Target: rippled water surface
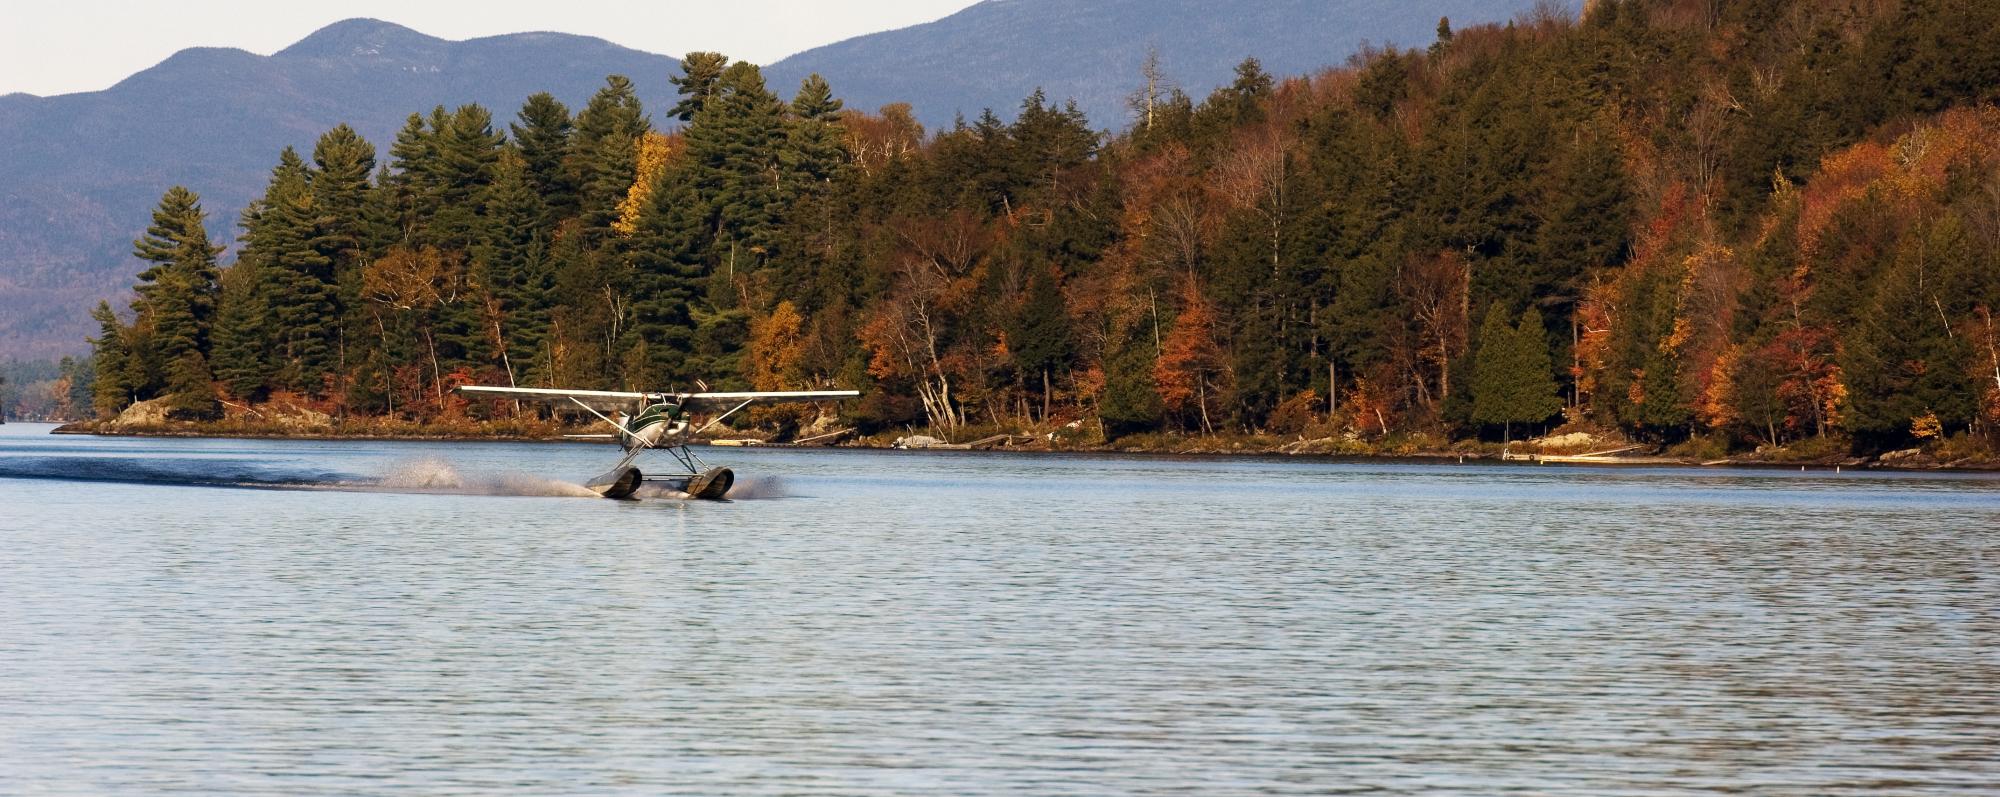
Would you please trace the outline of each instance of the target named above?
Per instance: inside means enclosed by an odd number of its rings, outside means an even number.
[[[93,439],[39,436],[47,427],[0,426],[0,794],[1007,794],[1997,794],[2000,778],[2000,479],[1981,475],[1897,475],[753,450],[704,452],[737,467],[748,499],[729,504],[580,498],[571,483],[603,469],[611,451],[597,446]]]

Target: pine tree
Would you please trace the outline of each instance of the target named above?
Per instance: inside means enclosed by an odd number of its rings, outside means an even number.
[[[697,325],[695,307],[701,293],[700,282],[707,272],[704,245],[708,237],[706,213],[690,179],[676,171],[663,175],[648,209],[641,216],[628,251],[632,270],[633,320],[626,349],[634,355],[626,374],[628,384],[685,385],[702,376],[693,369]]]
[[[215,327],[211,360],[215,376],[234,397],[244,400],[260,399],[270,371],[267,351],[270,335],[264,324],[269,311],[263,295],[265,285],[258,258],[239,258],[238,262],[223,273],[219,310]]]
[[[311,182],[315,210],[328,220],[314,246],[334,261],[338,269],[357,267],[371,241],[366,209],[371,201],[371,177],[376,168],[375,147],[343,123],[321,136],[314,147],[313,160],[316,167]]]
[[[1237,64],[1233,83],[1221,91],[1234,124],[1240,126],[1257,123],[1265,118],[1263,103],[1275,90],[1275,81],[1269,73],[1265,72],[1259,60],[1252,56]]]
[[[1043,92],[1038,89],[1023,102],[1021,112],[1007,133],[1012,145],[1008,152],[1014,162],[1006,171],[1028,182],[1026,195],[1046,206],[1059,204],[1057,192],[1063,176],[1080,168],[1094,155],[1097,147],[1097,136],[1075,104],[1071,102],[1060,108],[1047,103]]]
[[[715,95],[707,102],[687,132],[689,174],[710,215],[713,238],[710,258],[728,273],[748,272],[762,262],[775,242],[775,229],[783,212],[789,186],[783,184],[780,156],[786,133],[783,104],[766,90],[761,74],[756,66],[738,61],[722,74]]]
[[[177,185],[163,196],[153,215],[153,223],[134,244],[134,255],[150,264],[140,275],[134,310],[153,319],[167,360],[187,351],[204,349],[214,314],[218,272],[216,258],[223,247],[211,245],[205,227],[206,215],[201,209],[198,195]]]
[[[1609,132],[1597,132],[1576,143],[1551,166],[1549,183],[1540,200],[1542,222],[1535,235],[1533,256],[1520,277],[1527,296],[1577,298],[1587,272],[1623,264],[1632,216],[1632,203],[1619,154]]]
[[[834,180],[848,164],[850,158],[838,120],[843,106],[842,101],[833,97],[829,84],[816,73],[804,80],[790,107],[791,115],[787,142],[783,156],[789,179],[815,190]]]
[[[578,199],[576,186],[565,166],[570,154],[574,126],[567,107],[545,91],[529,97],[517,115],[518,121],[509,126],[525,165],[523,178],[545,206],[537,225],[545,232],[551,232],[559,220],[574,215]]]
[[[282,154],[263,197],[245,216],[244,250],[238,261],[253,261],[260,276],[261,296],[268,318],[269,363],[276,368],[273,386],[319,395],[336,364],[333,344],[339,337],[338,284],[334,261],[319,245],[334,221],[318,211],[312,185],[314,173],[289,147]]]
[[[140,275],[134,307],[138,326],[148,334],[130,339],[147,370],[157,370],[163,378],[157,381],[149,374],[137,390],[148,393],[168,393],[174,397],[172,409],[186,416],[208,416],[215,407],[206,360],[215,312],[218,272],[216,258],[222,247],[210,244],[198,196],[178,185],[164,195],[145,234],[134,243],[134,255],[150,264]]]
[[[439,133],[437,174],[442,207],[432,222],[428,243],[446,252],[467,256],[470,284],[490,283],[489,264],[479,256],[492,236],[490,211],[483,205],[490,196],[505,145],[504,137],[493,131],[491,114],[478,104],[461,105],[451,116],[449,125]],[[427,347],[436,365],[445,370],[456,370],[462,365],[474,363],[502,366],[509,360],[504,341],[497,334],[486,307],[467,292],[441,294],[437,304],[429,310]]]
[[[1502,424],[1504,438],[1510,441],[1512,423],[1537,423],[1547,420],[1562,408],[1552,372],[1542,315],[1531,306],[1515,325],[1508,324],[1503,307],[1496,303],[1488,311],[1480,333],[1480,347],[1476,356],[1474,370],[1472,420],[1484,424]]]
[[[1060,288],[1050,268],[1038,268],[1030,277],[1023,305],[1007,337],[1016,365],[1024,379],[1031,380],[1031,388],[1042,396],[1044,421],[1049,412],[1054,374],[1070,367],[1074,351],[1069,322],[1070,315]]]
[[[606,237],[619,216],[619,206],[636,177],[638,141],[651,128],[630,80],[622,76],[607,77],[607,85],[596,93],[577,118],[567,170],[569,180],[578,190],[580,220],[586,235],[595,239]]]
[[[717,94],[723,74],[730,65],[729,59],[721,53],[709,52],[691,52],[681,61],[682,75],[670,78],[675,85],[681,98],[676,106],[668,112],[670,116],[683,122],[690,122],[702,112],[708,101]]]
[[[60,397],[64,418],[78,421],[89,415],[94,415],[93,402],[94,383],[96,374],[92,358],[63,357],[59,363],[59,373],[67,391]]]
[[[489,320],[498,343],[500,363],[512,383],[523,383],[531,378],[529,365],[546,340],[554,281],[547,257],[547,238],[539,223],[547,210],[531,181],[525,158],[511,150],[498,163],[498,174],[485,203],[488,210],[483,242],[472,258],[485,270],[484,284],[496,304]]]
[[[125,377],[128,367],[127,329],[117,318],[107,301],[100,301],[90,314],[99,326],[99,335],[89,341],[93,344],[93,362],[97,375],[91,390],[91,404],[99,418],[111,418],[134,402],[134,386],[127,383]]]
[[[1151,337],[1141,333],[1136,324],[1106,356],[1104,396],[1098,409],[1107,439],[1157,429],[1165,411],[1155,388],[1153,367],[1156,352]]]
[[[446,113],[442,105],[432,111],[430,127],[421,114],[411,114],[390,147],[390,170],[378,184],[388,194],[389,214],[394,231],[390,238],[391,242],[409,243],[414,241],[437,210],[440,199],[437,193],[437,131],[446,125]]]
[[[1875,295],[1859,316],[1859,323],[1845,338],[1843,370],[1849,378],[1849,427],[1876,442],[1902,444],[1915,417],[1933,414],[1948,429],[1964,428],[1975,418],[1978,390],[1970,378],[1973,355],[1969,341],[1954,330],[1949,319],[1970,317],[1977,269],[1963,229],[1954,216],[1947,215],[1942,221],[1911,231],[1904,239],[1890,271],[1879,281]]]

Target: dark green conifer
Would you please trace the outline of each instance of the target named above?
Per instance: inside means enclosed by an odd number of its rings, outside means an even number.
[[[683,386],[702,376],[692,363],[697,327],[696,306],[701,295],[701,282],[706,273],[706,246],[709,236],[707,215],[691,180],[681,173],[663,175],[650,203],[641,216],[628,251],[632,270],[633,320],[626,348],[632,354],[625,366],[627,383]]]
[[[1034,268],[1030,276],[1022,306],[1008,334],[1008,341],[1018,369],[1031,390],[1041,395],[1044,419],[1049,412],[1054,375],[1068,369],[1075,352],[1069,323],[1070,314],[1056,277],[1051,268]]]
[[[843,107],[842,101],[833,97],[829,84],[816,73],[804,80],[790,108],[791,116],[787,143],[783,156],[791,179],[807,186],[823,185],[832,181],[848,163],[849,155],[838,120]]]
[[[1496,303],[1488,311],[1481,329],[1474,371],[1472,420],[1479,423],[1503,425],[1503,437],[1511,441],[1511,426],[1515,423],[1537,423],[1547,420],[1562,408],[1552,374],[1546,335],[1540,313],[1531,307],[1521,316],[1518,324],[1509,325],[1503,308]]]
[[[651,129],[631,82],[623,76],[614,75],[607,78],[607,85],[596,93],[577,117],[568,166],[569,181],[578,188],[580,220],[585,235],[595,240],[609,235],[610,226],[619,218],[619,205],[624,200],[637,176],[637,150],[639,138]]]
[[[1135,326],[1105,357],[1105,390],[1099,413],[1106,437],[1110,439],[1159,428],[1165,411],[1157,392],[1154,369],[1157,354],[1152,337]]]
[[[494,298],[498,312],[490,319],[499,342],[500,364],[514,383],[525,384],[539,376],[528,367],[546,340],[554,283],[547,256],[547,236],[541,225],[547,209],[534,186],[526,158],[517,151],[508,151],[497,165],[497,175],[485,202],[488,213],[483,240],[472,256],[486,274],[484,284]]]
[[[1848,381],[1849,427],[1879,444],[1898,445],[1906,442],[1914,419],[1934,413],[1946,431],[1964,428],[1974,420],[1979,392],[1970,377],[1973,354],[1969,341],[1953,328],[1952,319],[1971,318],[1978,269],[1963,228],[1955,216],[1948,215],[1938,222],[1912,230],[1904,239],[1893,264],[1877,285],[1875,296],[1858,315],[1858,322],[1845,338],[1842,366]]]
[[[272,385],[316,395],[325,387],[324,378],[334,370],[340,317],[335,306],[339,289],[333,259],[318,245],[332,221],[317,210],[311,183],[314,175],[293,150],[285,149],[262,199],[246,214],[243,259],[254,262],[260,277],[262,299],[268,313],[269,363],[277,367]]]
[[[99,327],[99,335],[92,339],[94,368],[97,374],[91,390],[91,405],[99,418],[111,418],[135,401],[135,389],[125,378],[128,368],[127,328],[117,318],[107,301],[100,301],[90,314]]]
[[[265,285],[258,258],[239,258],[238,262],[223,273],[219,309],[213,337],[212,360],[214,375],[234,398],[253,400],[260,398],[271,370],[267,353],[270,335],[264,324],[270,310],[262,298]]]
[[[709,257],[727,274],[751,271],[768,256],[775,241],[775,227],[782,215],[790,186],[784,185],[780,156],[786,133],[783,104],[766,89],[759,69],[740,61],[724,72],[718,83],[718,91],[695,118],[686,135],[689,175],[708,210],[714,234]]]
[[[731,63],[726,55],[713,52],[690,52],[681,61],[682,74],[671,78],[681,98],[676,106],[669,111],[669,116],[684,122],[689,122],[699,115],[709,101],[719,90],[722,76]]]
[[[564,165],[570,156],[571,138],[574,126],[567,107],[545,91],[530,97],[518,113],[518,121],[509,126],[525,164],[524,176],[529,187],[540,197],[545,209],[539,225],[545,232],[552,231],[558,221],[575,213],[578,189]]]

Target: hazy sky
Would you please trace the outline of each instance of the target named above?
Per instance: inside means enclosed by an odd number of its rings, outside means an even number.
[[[19,92],[47,95],[104,89],[188,46],[228,46],[268,55],[329,23],[350,17],[374,17],[453,40],[540,29],[596,36],[629,47],[674,56],[692,50],[715,50],[763,64],[799,51],[857,35],[935,20],[973,4],[974,0],[540,0],[494,0],[438,2],[423,0],[341,0],[309,3],[278,0],[5,0],[0,9],[0,94]]]

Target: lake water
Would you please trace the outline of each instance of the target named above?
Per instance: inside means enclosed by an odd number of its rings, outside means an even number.
[[[2000,479],[1986,475],[1908,475],[715,449],[702,455],[737,467],[748,499],[728,504],[587,499],[565,484],[604,470],[612,449],[588,445],[54,438],[20,424],[0,426],[0,794],[1234,795],[1239,794],[2000,794]]]

